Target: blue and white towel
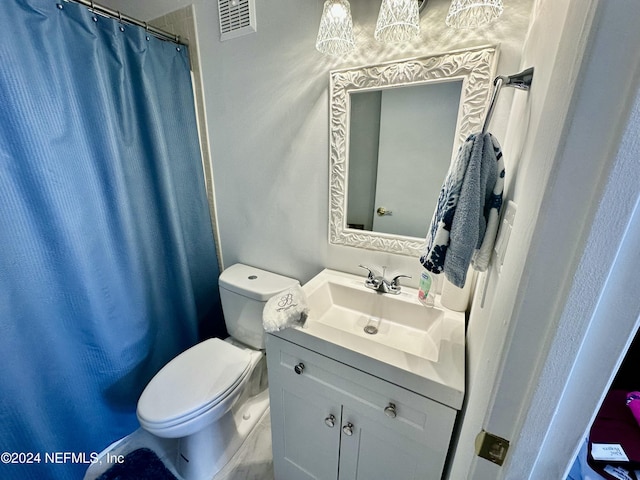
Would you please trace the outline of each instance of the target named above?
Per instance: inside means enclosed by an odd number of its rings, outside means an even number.
[[[426,269],[433,273],[438,274],[443,272],[445,259],[449,245],[449,238],[452,224],[465,174],[473,151],[478,151],[480,139],[472,133],[459,148],[457,156],[451,164],[441,190],[426,239],[426,247],[420,261]]]
[[[483,272],[487,270],[497,235],[500,213],[503,201],[503,196],[505,173],[505,168],[501,148],[496,139],[490,135],[493,151],[496,161],[498,176],[491,192],[485,202],[485,209],[484,216],[486,220],[486,230],[480,247],[474,252],[471,264],[475,270]]]
[[[426,269],[436,274],[444,272],[449,281],[460,288],[464,287],[468,267],[474,258],[474,268],[479,270],[486,269],[492,251],[498,224],[498,217],[502,202],[502,191],[504,184],[504,167],[500,146],[491,134],[477,135],[471,134],[461,147],[445,179],[426,239],[426,247],[420,260]],[[477,257],[473,256],[477,249]]]

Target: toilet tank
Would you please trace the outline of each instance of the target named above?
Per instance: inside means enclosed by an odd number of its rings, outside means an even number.
[[[297,280],[253,267],[241,264],[234,264],[223,271],[219,278],[219,286],[222,308],[228,333],[234,338],[251,347],[258,349],[264,349],[264,334],[262,318],[264,306],[269,298],[299,283]]]

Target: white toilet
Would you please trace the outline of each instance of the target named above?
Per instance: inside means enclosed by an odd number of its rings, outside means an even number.
[[[231,336],[225,340],[214,338],[201,342],[177,356],[159,371],[144,389],[137,406],[137,417],[142,427],[155,436],[179,440],[175,469],[186,480],[209,480],[227,463],[256,424],[268,406],[268,398],[262,317],[263,307],[269,298],[297,284],[296,280],[241,264],[236,264],[223,271],[219,278],[220,296],[227,329]]]

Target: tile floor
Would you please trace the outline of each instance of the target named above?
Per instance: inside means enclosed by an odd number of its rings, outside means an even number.
[[[213,480],[274,480],[271,443],[271,429],[269,409],[267,409],[255,427],[226,466],[214,476]],[[114,455],[125,454],[138,448],[149,448],[155,452],[176,477],[180,478],[166,460],[176,455],[175,449],[172,444],[163,439],[152,436],[142,429],[138,430],[119,443],[117,442],[106,450]],[[109,465],[97,464],[88,469],[83,480],[94,480],[107,469]]]
[[[249,435],[238,451],[228,464],[216,475],[213,480],[274,480],[271,443],[271,428],[269,411],[268,409],[254,429]]]

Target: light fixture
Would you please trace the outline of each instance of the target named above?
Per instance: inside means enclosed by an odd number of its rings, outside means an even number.
[[[326,0],[324,4],[323,12],[316,42],[316,49],[323,54],[334,55],[339,55],[344,54],[352,50],[355,46],[355,40],[349,1],[345,0]]]
[[[424,7],[425,1],[421,2],[418,0],[383,0],[379,13],[374,34],[375,39],[381,42],[388,43],[406,41],[418,36],[420,31],[419,22],[419,6]]]
[[[470,28],[474,28],[489,24],[498,18],[503,12],[503,0],[452,0],[448,14],[445,21],[448,26],[460,29]]]

